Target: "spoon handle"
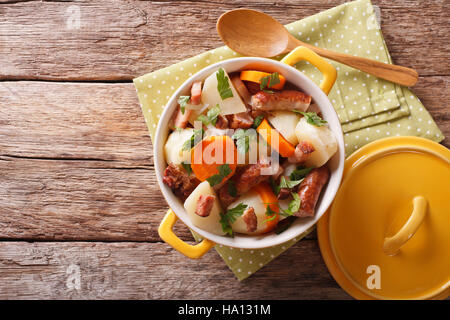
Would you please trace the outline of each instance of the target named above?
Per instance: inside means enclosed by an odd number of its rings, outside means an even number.
[[[292,50],[299,45],[304,46],[312,50],[321,56],[341,63],[383,79],[405,86],[411,86],[415,85],[418,79],[418,73],[413,69],[396,65],[388,64],[365,58],[350,55],[320,48],[311,45],[303,42],[293,37],[288,46],[288,51]]]

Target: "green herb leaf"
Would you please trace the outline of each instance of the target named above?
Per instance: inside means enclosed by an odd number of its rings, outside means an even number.
[[[290,180],[300,180],[304,178],[305,178],[305,176],[315,167],[307,167],[299,166],[289,175]]]
[[[297,180],[291,181],[293,180],[286,180],[284,176],[282,176],[280,182],[280,189],[283,188],[287,188],[289,189],[294,187],[301,183],[303,179]]]
[[[247,205],[242,203],[239,203],[236,207],[229,209],[225,214],[221,213],[220,214],[221,220],[220,218],[220,223],[225,234],[228,234],[229,236],[233,236],[233,232],[231,226],[231,225],[236,219],[242,215],[247,207]]]
[[[293,110],[294,112],[302,114],[306,119],[307,123],[319,127],[323,126],[327,124],[327,121],[318,116],[317,113],[313,112],[304,112],[296,110]]]
[[[237,196],[237,190],[235,182],[230,180],[229,182],[228,180],[228,186],[227,191],[228,189],[228,194],[232,197],[236,198]]]
[[[249,147],[251,139],[256,138],[256,133],[255,131],[251,129],[247,130],[241,129],[237,129],[233,135],[232,138],[236,140],[236,144],[238,152],[242,154],[246,154],[249,150]]]
[[[206,179],[212,187],[216,185],[221,183],[225,177],[226,178],[230,173],[231,175],[232,171],[228,164],[222,164],[224,165],[220,165],[218,168],[219,173],[212,176]]]
[[[190,96],[180,96],[178,99],[178,104],[180,105],[180,109],[183,115],[185,112],[185,107],[188,102],[189,102],[190,98]]]
[[[264,118],[264,116],[260,115],[258,116],[254,119],[253,128],[255,128],[255,129],[260,125]]]
[[[279,75],[276,71],[275,73],[273,73],[260,79],[260,88],[261,90],[265,90],[267,88],[271,88],[277,84],[281,83],[280,82]]]
[[[190,164],[189,163],[185,163],[184,161],[182,162],[180,163],[187,172],[189,176],[192,172],[192,169]]]
[[[269,216],[269,218],[265,220],[264,221],[264,222],[268,222],[276,219],[277,217],[277,212],[273,211],[268,204],[266,207],[266,213],[265,211],[266,216]]]
[[[188,151],[192,149],[197,143],[201,141],[204,134],[204,130],[202,129],[194,129],[194,132],[188,140],[184,143],[182,147],[182,151]]]
[[[220,68],[217,72],[216,74],[217,82],[218,82],[217,87],[219,93],[223,101],[224,100],[233,96],[232,90],[231,90],[228,78],[225,73],[224,69]]]
[[[217,103],[217,105],[208,110],[207,115],[204,115],[202,114],[197,117],[197,121],[201,121],[205,126],[211,123],[213,125],[215,125],[217,121],[217,119],[221,111],[220,107]]]
[[[300,196],[296,193],[291,193],[293,200],[289,203],[288,208],[289,209],[283,210],[284,215],[290,216],[297,212],[298,212],[299,208],[300,208],[301,202]]]

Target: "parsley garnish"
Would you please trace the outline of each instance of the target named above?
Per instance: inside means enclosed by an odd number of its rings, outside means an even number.
[[[256,132],[252,129],[247,130],[241,129],[237,129],[231,138],[236,139],[236,144],[238,152],[242,154],[246,154],[249,150],[250,140],[256,137]]]
[[[202,129],[194,129],[194,132],[190,138],[183,144],[182,149],[184,151],[188,151],[192,149],[196,144],[202,140],[202,136],[204,135],[204,130]]]
[[[296,180],[285,180],[287,179],[283,176],[282,175],[280,182],[280,189],[282,188],[286,188],[290,189],[296,186],[302,182],[303,180],[304,179]]]
[[[217,72],[216,74],[217,82],[217,88],[222,100],[224,100],[228,98],[233,97],[233,94],[231,90],[228,78],[225,73],[224,69],[220,68]]]
[[[189,176],[192,172],[192,169],[189,163],[185,163],[184,161],[182,162],[180,163],[187,172]]]
[[[260,115],[258,116],[254,119],[253,128],[255,128],[255,129],[260,125],[264,118],[264,116]]]
[[[180,96],[178,99],[178,104],[180,105],[180,109],[183,115],[185,112],[185,107],[188,102],[189,102],[190,98],[190,96]]]
[[[236,207],[229,209],[225,214],[221,213],[220,214],[221,219],[220,220],[221,225],[224,232],[224,233],[230,235],[228,236],[233,236],[233,232],[231,226],[231,225],[236,219],[242,215],[247,207],[247,205],[242,203],[239,203]]]
[[[298,166],[289,176],[290,180],[299,180],[304,178],[314,167],[308,167],[306,168],[302,166]]]
[[[265,220],[264,221],[264,222],[268,222],[273,220],[277,218],[277,212],[273,211],[268,204],[266,207],[266,213],[265,211],[266,216],[269,216],[269,218]]]
[[[204,115],[203,114],[198,117],[197,120],[202,122],[205,126],[211,123],[213,125],[215,125],[217,121],[217,119],[219,115],[221,110],[219,105],[218,104],[210,109],[209,109],[206,116]]]
[[[301,204],[301,200],[299,195],[296,193],[291,193],[291,194],[294,199],[289,203],[288,208],[289,209],[283,210],[283,215],[290,216],[291,216],[299,210]]]
[[[228,164],[224,164],[219,166],[218,165],[218,169],[219,173],[209,177],[209,178],[206,179],[212,187],[222,182],[224,178],[226,178],[228,175],[232,173],[232,171]]]
[[[228,186],[227,191],[228,189],[228,194],[232,197],[236,198],[237,196],[237,189],[234,181],[228,181]]]
[[[302,114],[306,119],[307,123],[314,125],[318,127],[325,126],[323,125],[327,124],[327,121],[318,116],[317,113],[313,112],[304,112],[296,110],[293,110],[294,112]]]
[[[277,84],[281,83],[280,82],[279,75],[277,72],[275,72],[260,79],[260,89],[267,92],[272,93],[271,91],[265,89],[267,88],[271,88]]]

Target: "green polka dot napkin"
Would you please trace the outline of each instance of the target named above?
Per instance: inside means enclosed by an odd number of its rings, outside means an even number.
[[[369,75],[336,62],[330,61],[338,71],[338,78],[329,95],[341,122],[344,133],[346,153],[347,156],[360,147],[374,140],[390,136],[407,135],[421,136],[438,142],[442,141],[444,137],[418,98],[408,89]],[[378,24],[374,9],[369,0],[359,0],[344,4],[299,21],[294,22],[286,26],[291,33],[304,41],[317,46],[355,55],[391,63],[391,59]],[[151,136],[153,136],[161,113],[173,92],[192,74],[213,63],[238,56],[239,55],[225,46],[201,54],[160,70],[135,78],[134,82],[145,120]],[[257,250],[243,250],[217,245],[216,250],[231,269],[239,280],[243,280],[261,268],[298,241],[311,231],[279,246]],[[314,67],[304,61],[295,66],[319,84],[322,76]]]

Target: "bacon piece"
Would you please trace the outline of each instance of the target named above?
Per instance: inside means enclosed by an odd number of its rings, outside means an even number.
[[[250,232],[255,232],[257,228],[257,217],[256,215],[253,207],[248,207],[244,212],[242,216],[243,221],[246,223],[247,231]]]
[[[310,217],[314,216],[315,212],[315,207],[323,187],[327,183],[330,174],[328,168],[324,166],[313,169],[304,179],[299,186],[298,192],[301,202],[300,208],[298,212],[294,213],[295,216],[300,217]]]
[[[307,141],[301,141],[296,146],[294,155],[293,155],[287,159],[291,163],[300,163],[304,162],[310,157],[311,153],[315,151],[315,149],[313,145]]]
[[[165,168],[163,175],[163,182],[172,189],[175,194],[183,199],[183,200],[187,198],[191,192],[195,189],[200,182],[197,178],[192,175],[188,175],[186,171],[180,167],[172,163]]]
[[[249,92],[253,95],[260,91],[261,91],[259,83],[249,81],[245,81],[244,83],[246,86]]]
[[[241,195],[245,193],[258,184],[269,179],[271,175],[267,174],[263,174],[262,170],[265,169],[270,168],[271,166],[270,162],[265,159],[260,159],[256,164],[252,164],[245,167],[238,175],[236,173],[231,179],[234,181],[236,189],[236,198],[229,194],[228,188],[228,184],[226,184],[219,189],[219,198],[223,206],[223,207],[227,207],[235,200]]]
[[[194,82],[191,88],[191,94],[190,103],[196,105],[200,104],[201,100],[202,88],[202,81],[198,81]]]
[[[247,88],[241,79],[239,75],[235,75],[230,78],[230,79],[233,85],[245,104],[249,104],[250,103],[251,95]]]
[[[226,117],[222,115],[218,115],[217,120],[215,126],[216,128],[221,129],[228,129],[229,122]]]
[[[290,194],[290,189],[288,188],[281,188],[277,196],[277,199],[281,200],[284,199],[288,198],[288,197]]]
[[[183,114],[180,107],[178,107],[178,110],[174,120],[174,123],[175,129],[178,128],[182,129],[186,128],[187,124],[188,124],[189,118],[192,112],[192,110],[190,109],[186,109],[186,107]]]
[[[234,114],[229,115],[230,124],[230,128],[235,129],[241,128],[243,129],[247,129],[251,127],[252,127],[254,120],[250,114],[249,112],[244,112],[240,113]]]
[[[214,195],[201,195],[198,199],[196,208],[195,213],[200,216],[202,217],[206,217],[210,215],[214,202],[216,198]]]
[[[262,91],[258,92],[252,96],[250,106],[251,104],[252,109],[257,110],[269,111],[276,110],[296,110],[305,111],[311,103],[311,96],[299,91],[295,90],[284,90],[281,91],[270,93]]]

